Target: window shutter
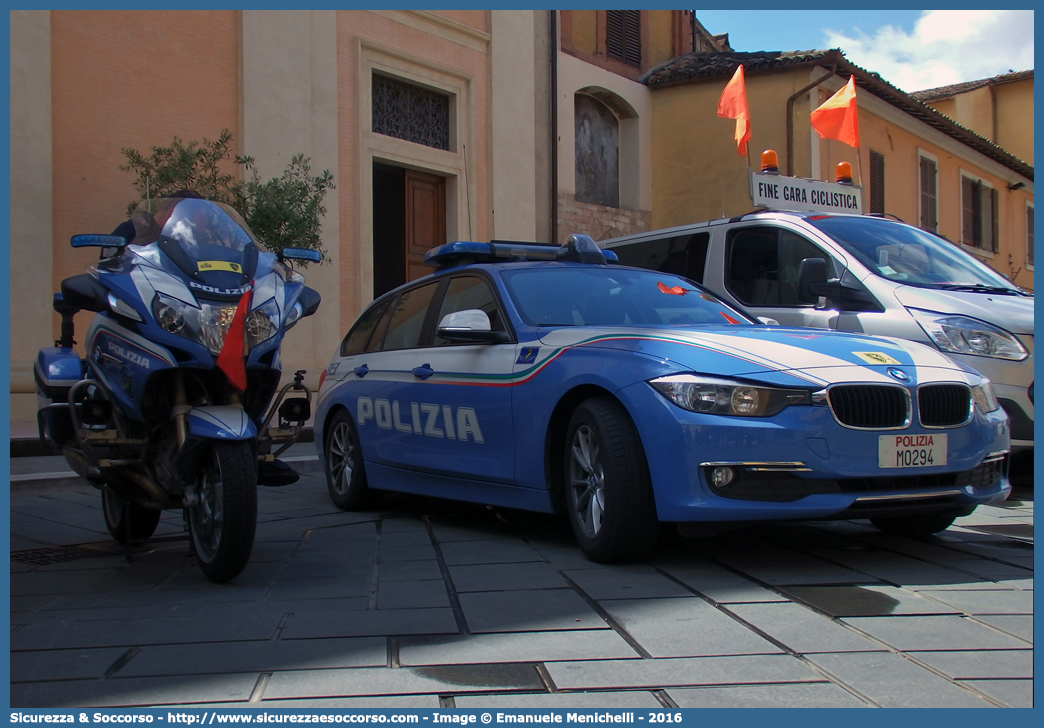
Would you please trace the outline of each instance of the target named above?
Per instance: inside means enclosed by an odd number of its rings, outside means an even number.
[[[990,226],[991,245],[991,250],[995,253],[999,252],[999,208],[998,191],[994,188],[989,188],[991,205],[990,208],[991,211],[987,222]]]
[[[968,245],[975,245],[975,239],[976,235],[975,230],[976,217],[975,212],[975,184],[973,180],[966,177],[962,177],[962,191],[961,195],[962,209],[962,232],[961,243]]]
[[[1027,207],[1026,224],[1027,222],[1027,265],[1034,266],[1034,207]]]
[[[920,161],[920,202],[921,212],[920,226],[924,229],[935,232],[937,228],[936,209],[936,165],[932,160],[922,157]]]
[[[608,57],[636,66],[641,66],[641,49],[640,10],[606,10],[606,48]]]
[[[885,197],[884,188],[884,155],[870,150],[870,213],[884,214],[884,201]]]

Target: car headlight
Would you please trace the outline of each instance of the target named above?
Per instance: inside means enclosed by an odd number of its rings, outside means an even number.
[[[772,416],[788,406],[793,405],[811,404],[811,393],[806,390],[772,388],[748,384],[736,381],[684,374],[664,377],[648,381],[651,386],[676,405],[692,412],[739,416],[762,417]]]
[[[971,390],[973,399],[976,405],[982,412],[987,413],[995,411],[1000,408],[999,402],[995,394],[989,379],[983,378],[978,385],[972,386]]]
[[[912,308],[908,310],[936,346],[943,352],[965,354],[1018,361],[1024,360],[1030,355],[1014,335],[985,322],[965,316],[941,314]]]

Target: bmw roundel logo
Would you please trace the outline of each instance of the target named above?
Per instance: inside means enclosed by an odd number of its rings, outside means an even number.
[[[910,376],[903,371],[897,368],[889,368],[885,371],[891,376],[898,381],[906,383],[911,381]]]

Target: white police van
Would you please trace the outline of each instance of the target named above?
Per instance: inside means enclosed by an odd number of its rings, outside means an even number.
[[[759,317],[774,319],[784,326],[802,326],[898,337],[930,344],[989,378],[1010,420],[1012,451],[1032,451],[1034,418],[1033,297],[942,237],[896,220],[861,214],[860,187],[774,175],[751,173],[751,196],[756,207],[775,209],[599,241],[601,247],[614,252],[623,264],[686,276]]]

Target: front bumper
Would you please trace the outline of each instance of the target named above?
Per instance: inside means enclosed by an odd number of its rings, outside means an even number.
[[[771,418],[742,418],[692,413],[675,406],[643,382],[622,390],[619,394],[635,422],[645,448],[659,520],[673,522],[738,521],[870,517],[850,515],[853,511],[891,515],[946,508],[969,513],[978,505],[1005,500],[1010,492],[1006,455],[1009,449],[1008,420],[1002,409],[984,416],[978,412],[967,425],[943,430],[927,430],[912,424],[902,434],[947,433],[947,465],[909,468],[880,468],[878,464],[878,439],[887,432],[856,430],[839,425],[825,406],[790,407]],[[731,465],[739,477],[726,488],[717,489],[708,481],[714,466]]]

